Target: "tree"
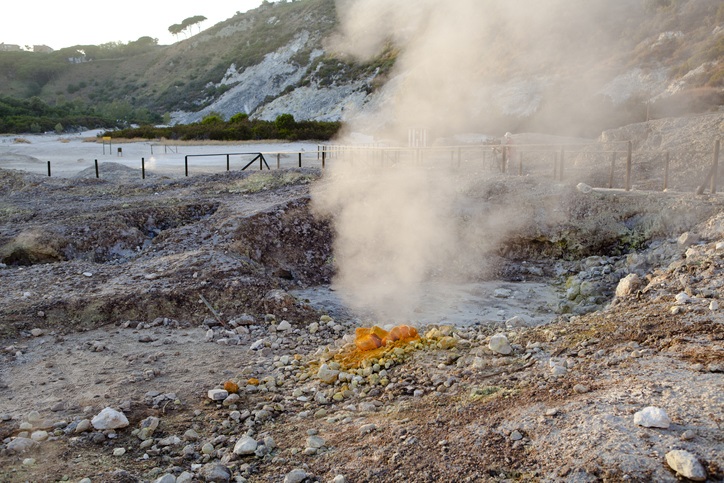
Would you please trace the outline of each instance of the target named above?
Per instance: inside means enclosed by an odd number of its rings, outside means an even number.
[[[296,126],[296,122],[292,114],[280,114],[275,120],[275,124],[276,128],[280,131],[285,130],[291,130]]]
[[[175,38],[177,38],[179,33],[181,33],[184,29],[184,27],[180,24],[174,24],[169,27],[168,30]]]

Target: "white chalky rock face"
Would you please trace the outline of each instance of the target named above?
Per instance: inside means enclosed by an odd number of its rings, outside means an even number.
[[[507,338],[504,334],[497,334],[492,336],[489,343],[489,349],[499,354],[506,355],[510,354],[512,352],[512,348]]]
[[[666,453],[666,463],[679,475],[694,481],[705,481],[707,477],[705,470],[695,455],[684,450],[674,450]]]
[[[124,414],[109,407],[107,407],[91,420],[91,423],[95,429],[114,429],[126,427],[129,425],[128,420]]]
[[[669,428],[671,422],[665,410],[657,407],[649,406],[634,414],[634,424],[645,427],[664,428],[664,429]]]

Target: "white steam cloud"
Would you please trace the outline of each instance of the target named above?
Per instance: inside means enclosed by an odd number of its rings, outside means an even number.
[[[498,123],[505,118],[505,96],[528,96],[534,101],[540,97],[536,89],[515,89],[516,84],[524,86],[531,79],[551,78],[586,70],[592,57],[611,41],[605,27],[633,2],[549,0],[338,0],[337,9],[342,27],[330,43],[329,49],[363,60],[372,58],[387,47],[400,52],[375,114],[350,126],[350,130],[371,133],[381,139],[396,139],[406,143],[409,129],[425,129],[430,138],[474,131],[501,134],[507,130]],[[456,280],[485,271],[483,253],[495,245],[508,230],[516,228],[515,205],[491,215],[480,206],[465,206],[465,193],[480,173],[456,172],[447,166],[402,162],[384,170],[378,163],[347,159],[330,163],[325,180],[313,190],[315,205],[319,212],[333,216],[336,231],[335,252],[338,273],[334,282],[349,305],[374,312],[379,318],[411,319],[423,293],[422,285],[431,275]],[[581,74],[581,82],[570,94],[596,88],[596,82],[584,82]]]

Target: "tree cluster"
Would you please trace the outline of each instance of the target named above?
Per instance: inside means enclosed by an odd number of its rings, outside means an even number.
[[[165,127],[158,127],[149,125],[107,132],[102,135],[117,138],[128,138],[184,140],[202,140],[225,141],[258,140],[280,139],[292,141],[303,140],[329,140],[338,132],[341,126],[340,122],[295,121],[291,114],[283,114],[277,117],[275,121],[252,120],[245,114],[236,114],[226,121],[218,114],[214,113],[208,115],[198,123]]]
[[[169,27],[168,31],[175,36],[178,36],[179,33],[183,33],[188,30],[190,30],[193,25],[197,25],[200,32],[200,23],[208,19],[201,15],[197,15],[185,19],[179,24],[174,24]]]

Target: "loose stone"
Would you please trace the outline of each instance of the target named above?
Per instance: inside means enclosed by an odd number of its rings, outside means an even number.
[[[634,414],[634,424],[645,427],[663,428],[664,429],[669,428],[671,422],[665,410],[657,407],[649,406]]]
[[[129,425],[128,420],[124,414],[109,407],[105,407],[99,414],[92,418],[91,423],[95,429],[105,430],[106,429],[114,429],[126,427]]]
[[[666,462],[677,474],[693,481],[705,481],[707,477],[706,471],[694,454],[684,450],[674,450],[666,453]]]

